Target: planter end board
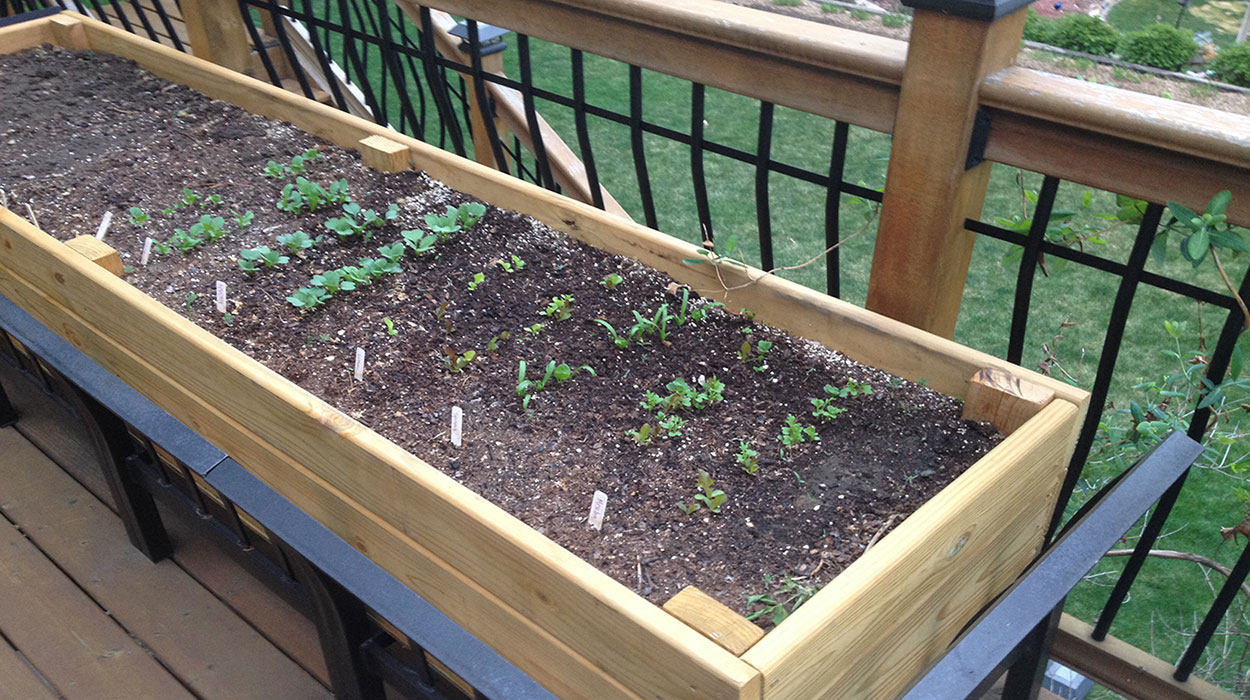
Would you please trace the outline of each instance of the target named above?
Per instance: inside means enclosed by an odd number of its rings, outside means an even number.
[[[637,259],[720,301],[753,309],[760,320],[827,345],[863,362],[964,399],[974,372],[990,367],[1053,391],[1055,398],[954,484],[897,528],[797,613],[738,658],[485,500],[75,253],[10,212],[0,210],[0,291],[216,445],[558,695],[565,697],[759,698],[816,696],[833,681],[869,683],[855,659],[881,658],[881,649],[846,648],[855,631],[840,596],[881,611],[880,594],[902,595],[906,604],[882,621],[900,670],[864,695],[884,698],[931,649],[900,642],[901,626],[912,625],[929,641],[958,628],[1023,569],[1039,542],[1088,393],[755,270],[721,270],[729,284],[752,282],[740,290],[725,292],[710,265],[684,266],[697,247],[533,186],[366,121],[72,13],[0,29],[0,51],[15,51],[71,35],[80,25],[91,49],[132,59],[155,74],[256,113],[286,121],[342,147],[360,149],[360,141],[377,135],[403,147],[408,164],[497,206],[517,210],[599,248]],[[916,595],[899,592],[923,573],[943,582]],[[1006,508],[1010,496],[1025,493],[1027,507]]]

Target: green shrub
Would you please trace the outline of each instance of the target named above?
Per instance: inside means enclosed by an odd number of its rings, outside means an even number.
[[[903,14],[885,14],[881,16],[881,22],[883,26],[892,28],[897,27],[901,27],[907,24],[908,20],[907,16]]]
[[[1051,37],[1053,33],[1054,21],[1044,17],[1031,7],[1028,7],[1023,37],[1027,40],[1047,44],[1051,44]]]
[[[784,6],[788,7],[797,6],[803,4],[803,0],[773,0],[774,4],[778,6]]]
[[[845,11],[844,9],[837,5],[827,2],[822,2],[819,7],[823,13],[841,13]]]
[[[1124,34],[1120,42],[1119,51],[1123,60],[1169,70],[1177,70],[1188,64],[1199,49],[1189,32],[1161,24],[1155,24],[1140,30]]]
[[[1250,87],[1250,43],[1241,43],[1221,49],[1216,57],[1209,65],[1217,80],[1245,87]]]
[[[1050,40],[1046,43],[1063,48],[1098,55],[1109,55],[1115,50],[1120,37],[1118,31],[1104,20],[1100,18],[1082,14],[1067,14],[1055,20],[1049,30]]]
[[[860,20],[867,20],[874,17],[874,13],[861,9],[852,9],[850,15],[851,13],[852,18]]]

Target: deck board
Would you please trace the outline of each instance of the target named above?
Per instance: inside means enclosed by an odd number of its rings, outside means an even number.
[[[2,637],[0,637],[0,700],[56,700],[57,695],[28,661]]]
[[[26,544],[33,552],[45,551],[61,570],[58,596],[73,588],[85,602],[96,607],[97,616],[104,616],[102,608],[130,634],[141,640],[173,675],[203,698],[329,698],[329,691],[173,562],[151,563],[129,545],[120,521],[98,500],[11,428],[0,432],[0,512],[31,538]],[[56,684],[55,678],[44,669],[45,659],[26,654]],[[68,623],[60,620],[44,627],[63,630]],[[0,589],[0,598],[9,609],[10,593]],[[136,692],[131,697],[179,697]],[[16,639],[14,645],[26,652]]]
[[[61,694],[67,697],[192,699],[191,693],[145,651],[8,521],[3,519],[0,523],[0,601],[0,631]]]

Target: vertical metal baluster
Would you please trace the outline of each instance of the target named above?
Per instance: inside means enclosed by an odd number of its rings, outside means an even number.
[[[250,19],[247,0],[238,0],[238,4],[240,12],[245,19],[244,23],[252,40],[254,46],[262,48],[258,53],[271,83],[275,86],[281,87],[281,79],[274,66],[267,52],[263,50],[261,38],[257,29],[254,24]]]
[[[1032,291],[1041,245],[1044,240],[1060,180],[1052,176],[1045,176],[1034,212],[1029,234],[1024,247],[1018,272],[1007,358],[1009,362],[1019,365],[1021,363]]]
[[[186,48],[180,39],[164,6],[164,0],[153,0],[154,7],[161,22],[168,34],[174,46],[177,50],[186,53]],[[81,8],[81,4],[78,0],[74,0],[75,4]]]
[[[1095,639],[1100,641],[1105,638],[1122,604],[1161,532],[1182,490],[1189,472],[1187,470],[1160,498],[1111,593],[1091,635]],[[1239,309],[1233,308],[1229,313],[1205,374],[1206,378],[1213,382],[1223,378],[1227,372],[1237,340],[1244,328],[1244,317]],[[1195,410],[1187,434],[1191,439],[1201,442],[1208,426],[1211,414],[1211,408]],[[1250,295],[1250,270],[1242,280],[1238,292],[1244,298]],[[1202,392],[1196,400],[1199,404],[1207,392]],[[1078,441],[1078,450],[1082,449],[1082,443]],[[1089,447],[1084,445],[1086,455]]]
[[[348,105],[332,69],[328,51],[318,36],[315,25],[310,22],[306,22],[309,36],[309,42],[316,55],[323,74],[327,77],[331,95],[338,109],[342,111],[349,111]],[[303,0],[303,14],[310,18],[315,17],[311,0]],[[273,18],[275,23],[279,22],[281,18],[275,14]]]
[[[571,65],[573,86],[574,114],[580,154],[585,169],[594,207],[604,209],[605,205],[595,163],[587,122],[583,53],[577,49],[571,49]]]
[[[706,87],[699,83],[692,83],[691,110],[691,162],[692,182],[694,189],[696,209],[700,225],[700,240],[710,241],[714,240],[705,172],[704,153],[705,99]]]
[[[365,96],[366,104],[373,114],[375,123],[386,125],[386,117],[376,96],[368,76],[367,63],[362,61],[355,45],[355,38],[352,31],[343,31],[343,52],[345,60],[343,66],[346,72],[348,66],[357,77],[353,82],[361,89]],[[350,20],[351,14],[354,7],[346,0],[339,0],[339,15],[345,29],[351,29]],[[357,21],[360,21],[358,8],[356,9]]]
[[[401,65],[399,62],[391,32],[391,21],[386,9],[391,6],[390,0],[377,0],[378,4],[377,10],[380,16],[381,30],[381,48],[383,63],[390,72],[392,84],[399,104],[401,126],[405,118],[410,123],[416,123],[416,117],[407,94],[406,85]]]
[[[842,188],[849,137],[849,124],[844,122],[836,122],[831,156],[826,198],[825,223],[825,248],[830,249],[826,257],[826,293],[834,297],[840,297],[840,247],[834,247],[841,239],[840,217]]]
[[[761,101],[756,156],[755,194],[757,217],[757,225],[760,249],[761,269],[770,270],[775,267],[771,234],[770,200],[768,183],[771,159],[771,147],[774,107],[773,103]]]
[[[1209,643],[1217,628],[1250,572],[1250,544],[1241,554],[1195,634],[1177,666],[1173,676],[1177,681],[1186,682]]]
[[[114,7],[117,13],[119,21],[124,29],[128,32],[134,34],[136,33],[132,24],[129,19],[121,8],[121,0],[108,0],[109,4]],[[100,14],[103,14],[102,10]]]
[[[129,2],[134,10],[150,40],[158,43],[162,43],[153,26],[148,19],[146,12],[139,0],[122,0],[122,2]]]
[[[274,21],[274,29],[283,52],[305,97],[311,99],[315,99],[314,93],[311,83],[302,67],[291,43],[281,14],[273,10],[281,6],[274,0],[270,0],[266,5],[269,10]],[[268,52],[257,37],[254,41],[262,61],[268,60]],[[251,27],[255,26],[248,15],[244,15],[245,22]],[[253,37],[257,36],[253,30]]]
[[[522,84],[522,96],[527,124],[530,134],[532,149],[536,162],[536,168],[543,187],[554,192],[557,188],[552,174],[534,104],[532,75],[528,35],[517,33],[518,59]],[[518,158],[520,153],[518,142]]]
[[[438,55],[433,38],[433,25],[429,7],[422,7],[420,11],[421,26],[418,37],[423,55],[422,60],[428,86],[434,99],[440,122],[440,141],[444,133],[451,139],[453,149],[457,155],[464,157],[466,152],[457,117],[452,109],[446,83],[445,76],[438,66]]]
[[[478,26],[476,20],[467,20],[471,63],[471,70],[480,116],[483,121],[495,160],[497,169],[506,174],[510,173],[504,150],[495,125],[492,102],[487,91],[485,73],[482,67],[480,51],[481,47]],[[482,146],[475,144],[475,149]]]
[[[657,230],[658,225],[645,154],[643,128],[642,76],[640,66],[629,65],[630,93],[630,117],[631,139],[636,173],[646,226]]]

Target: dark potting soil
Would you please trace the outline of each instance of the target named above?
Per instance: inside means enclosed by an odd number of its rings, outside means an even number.
[[[153,77],[125,59],[46,47],[0,58],[0,181],[10,209],[26,216],[28,203],[42,228],[63,240],[95,231],[106,211],[115,215],[106,239],[132,268],[126,280],[453,477],[657,604],[691,584],[744,613],[752,611],[745,596],[764,592],[788,576],[806,585],[825,583],[1002,439],[991,427],[959,420],[960,403],[724,310],[712,309],[705,320],[670,326],[668,341],[617,349],[595,319],[605,319],[624,333],[637,310],[650,317],[664,303],[676,314],[681,302],[668,277],[630,260],[598,251],[522,215],[488,206],[481,222],[423,256],[406,255],[402,271],[303,314],[284,300],[317,273],[377,255],[377,247],[400,239],[400,230],[424,228],[423,216],[472,199],[418,173],[382,175],[362,168],[357,154],[325,144],[287,124],[267,120]],[[365,242],[339,243],[323,222],[338,211],[293,215],[275,209],[284,180],[261,175],[268,160],[284,163],[310,147],[321,151],[304,176],[323,184],[346,177],[353,200],[381,212],[398,203],[401,216]],[[723,402],[676,412],[687,421],[681,435],[639,445],[625,433],[655,419],[639,405],[647,390],[666,396],[665,385],[680,377],[693,385],[714,377],[725,384]],[[153,255],[146,267],[139,261],[145,237],[164,240],[207,213],[227,218],[227,236],[190,254]],[[246,275],[235,262],[241,249],[264,245],[278,250],[277,236],[299,230],[325,237],[315,248],[280,267]],[[515,390],[522,359],[535,380],[549,360],[594,368],[536,394],[525,411]],[[874,393],[835,400],[846,412],[826,423],[814,420],[810,400],[850,381],[869,383]],[[701,469],[728,495],[719,512],[679,510],[678,502],[692,503]],[[780,452],[778,437],[790,414],[818,431],[819,439]],[[558,322],[539,314],[555,296],[573,296],[572,318]],[[181,200],[184,186],[203,198],[218,193],[224,202],[161,213]],[[593,491],[609,496],[602,531],[586,525]],[[759,471],[750,476],[736,462],[740,439],[759,452]],[[464,408],[464,446],[448,442],[451,407]],[[453,374],[443,361],[449,351],[478,353],[466,369]],[[763,360],[741,361],[742,344],[774,343]],[[213,305],[218,280],[227,283],[230,324]],[[353,378],[356,348],[367,353],[363,382]],[[239,230],[232,212],[255,212],[254,223]],[[144,226],[130,223],[131,205],[153,217]],[[510,273],[497,263],[516,255],[526,266]],[[624,278],[613,290],[600,283],[611,272]],[[709,304],[692,295],[691,309]],[[485,280],[469,290],[476,272]]]

